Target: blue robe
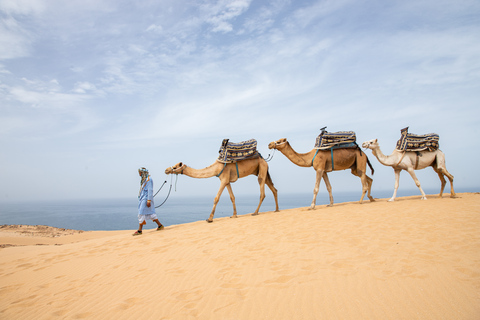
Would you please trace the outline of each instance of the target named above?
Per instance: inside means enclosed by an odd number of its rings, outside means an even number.
[[[153,197],[153,180],[149,177],[148,177],[146,182],[142,185],[139,195],[139,199],[138,212],[139,215],[148,215],[155,214],[155,207]],[[147,208],[147,200],[151,200],[151,206]]]

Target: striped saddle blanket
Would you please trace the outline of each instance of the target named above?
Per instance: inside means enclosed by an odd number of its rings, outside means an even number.
[[[355,132],[351,131],[345,131],[333,132],[322,131],[320,135],[318,136],[316,140],[314,149],[326,150],[334,148],[354,148],[358,147],[356,143],[356,136]]]
[[[427,134],[423,135],[419,135],[408,133],[408,127],[401,130],[401,138],[397,141],[396,148],[401,151],[422,151],[426,150],[431,151],[437,150],[439,147],[439,135],[434,133]]]
[[[220,148],[219,153],[218,161],[224,163],[230,163],[251,158],[258,155],[257,148],[257,141],[254,139],[252,139],[238,143],[229,142],[229,139],[224,139]]]

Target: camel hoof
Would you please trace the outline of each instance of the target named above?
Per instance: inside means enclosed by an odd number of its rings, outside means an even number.
[[[278,210],[273,211],[276,212],[280,212],[280,210],[276,209]]]
[[[333,207],[333,204],[329,204],[325,207]]]
[[[258,215],[258,213],[252,213],[252,216],[254,216]]]
[[[370,202],[374,202],[376,200],[373,198],[369,198]]]
[[[238,218],[236,217],[238,216],[234,215],[229,218]]]
[[[211,223],[214,221],[212,220],[206,219],[206,222]]]
[[[396,199],[392,198],[387,201],[389,202],[394,202],[394,200]]]
[[[426,197],[422,197],[421,200],[427,200],[427,198]]]

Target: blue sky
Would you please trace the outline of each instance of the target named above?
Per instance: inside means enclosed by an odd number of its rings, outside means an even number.
[[[304,1],[257,1],[253,0],[207,1],[31,0],[0,0],[0,201],[85,198],[136,197],[139,180],[137,167],[148,167],[157,185],[171,178],[164,175],[165,168],[181,161],[195,168],[203,168],[214,162],[223,138],[236,142],[256,138],[260,153],[269,155],[268,142],[286,137],[298,152],[311,151],[321,127],[326,126],[328,131],[356,131],[358,143],[378,137],[384,154],[391,154],[403,127],[410,126],[410,132],[420,134],[434,132],[440,134],[440,147],[446,155],[447,168],[455,177],[456,191],[479,187],[479,176],[471,159],[480,158],[480,150],[472,145],[479,135],[480,67],[480,2],[473,0],[366,1],[350,0]],[[297,192],[312,193],[315,177],[314,169],[296,167],[277,151],[269,166],[274,183],[281,193]],[[219,183],[217,178],[200,180],[179,176],[176,195],[215,195]],[[375,170],[373,190],[393,190],[394,170],[381,164],[366,150]],[[329,174],[334,191],[361,191],[360,180],[346,171]],[[234,183],[234,193],[258,194],[256,178],[250,177]],[[432,169],[426,169],[418,173],[423,188],[437,190],[440,183]],[[412,179],[403,172],[399,189],[415,189]],[[327,197],[323,182],[319,193]]]

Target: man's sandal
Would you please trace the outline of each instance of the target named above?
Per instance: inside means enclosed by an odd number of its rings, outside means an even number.
[[[158,227],[157,230],[158,231],[165,229],[164,228],[164,226],[162,225]]]
[[[138,229],[133,235],[132,233],[133,236],[142,235],[142,231],[138,231]]]

